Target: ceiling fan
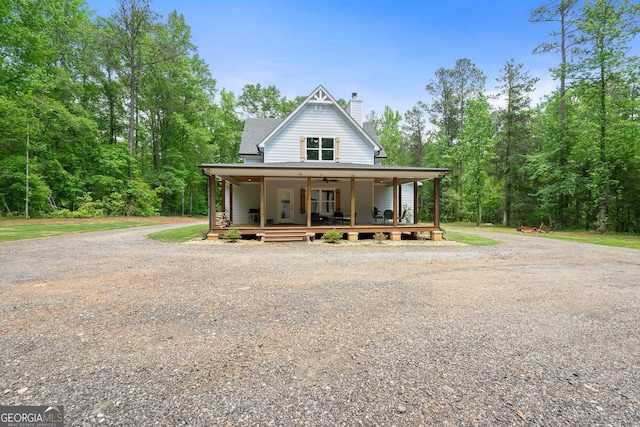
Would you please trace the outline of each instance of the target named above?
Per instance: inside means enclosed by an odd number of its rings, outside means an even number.
[[[341,180],[337,179],[329,179],[326,177],[325,176],[322,180],[318,180],[315,182],[323,182],[327,183],[332,182],[338,182]]]

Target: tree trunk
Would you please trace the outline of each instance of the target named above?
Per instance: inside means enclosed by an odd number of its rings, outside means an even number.
[[[566,45],[567,35],[567,29],[566,16],[568,11],[563,2],[560,12],[561,18],[561,59],[560,82],[560,100],[559,104],[560,122],[560,155],[559,164],[562,169],[566,168],[568,153],[566,115],[566,83],[567,49]],[[569,201],[564,191],[560,196],[558,213],[560,225],[560,229],[564,228],[566,211]]]
[[[505,228],[509,226],[510,216],[509,208],[505,208],[503,214],[503,227],[505,227]]]
[[[132,44],[131,49],[131,64],[130,68],[129,107],[129,126],[128,133],[129,153],[130,157],[129,162],[129,178],[132,179],[133,177],[134,142],[135,130],[135,72],[136,68],[135,63],[135,58],[134,47]]]
[[[476,225],[479,226],[482,224],[482,206],[480,194],[477,194],[477,211],[478,213],[477,218]]]
[[[458,217],[458,221],[463,221],[463,209],[464,205],[463,198],[463,179],[462,181],[463,173],[463,163],[461,159],[459,166],[459,178],[460,176],[459,185],[459,204]]]
[[[608,181],[609,173],[606,158],[606,92],[605,69],[604,65],[601,65],[600,72],[600,106],[602,116],[600,122],[600,155],[601,171],[602,175],[601,179],[603,179],[602,198],[600,209],[600,222],[599,229],[600,233],[606,233],[607,229],[607,209],[608,187]]]

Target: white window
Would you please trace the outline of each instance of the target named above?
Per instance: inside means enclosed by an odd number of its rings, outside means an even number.
[[[311,208],[313,213],[318,213],[321,215],[333,215],[335,211],[335,190],[333,189],[327,190],[323,189],[321,190],[312,190],[311,194],[312,202]]]
[[[310,161],[335,161],[335,138],[315,137],[306,137],[306,159]]]

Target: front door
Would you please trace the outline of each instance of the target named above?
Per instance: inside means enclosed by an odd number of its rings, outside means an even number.
[[[278,223],[293,223],[293,196],[294,194],[293,189],[285,189],[279,188],[277,192],[278,202]]]

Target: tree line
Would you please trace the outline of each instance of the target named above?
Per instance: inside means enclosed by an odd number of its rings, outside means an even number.
[[[430,99],[428,103],[420,102],[402,116],[387,106],[381,116],[373,112],[369,117],[375,124],[381,140],[389,155],[389,163],[399,165],[450,167],[453,171],[442,183],[442,221],[472,221],[478,224],[489,222],[507,226],[545,223],[555,229],[577,229],[639,233],[640,226],[640,59],[629,54],[631,43],[639,31],[640,5],[627,0],[554,0],[533,10],[529,18],[532,23],[548,22],[555,26],[548,39],[536,46],[533,53],[557,55],[558,65],[550,71],[559,84],[558,88],[537,105],[532,105],[531,95],[538,80],[513,59],[506,62],[495,83],[499,107],[494,108],[487,90],[486,75],[467,58],[458,59],[452,68],[439,68],[425,87]],[[432,206],[424,205],[423,218],[430,218]]]
[[[93,16],[83,0],[5,0],[0,7],[0,205],[4,217],[206,214],[207,181],[196,166],[202,163],[238,163],[238,148],[245,117],[286,117],[305,97],[286,99],[275,86],[247,84],[238,96],[225,89],[219,90],[207,64],[200,58],[183,15],[175,11],[164,18],[152,10],[150,0],[120,0],[109,17]],[[535,49],[538,54],[558,54],[558,66],[551,71],[560,87],[535,107],[530,98],[537,81],[514,58],[505,63],[495,85],[503,106],[493,108],[485,74],[466,58],[459,59],[451,68],[439,68],[425,86],[426,99],[402,115],[387,105],[383,112],[370,114],[391,165],[450,167],[453,172],[442,182],[442,220],[502,223],[506,226],[544,221],[557,229],[576,228],[639,232],[640,221],[639,60],[629,55],[629,45],[638,32],[639,6],[629,1],[600,0],[596,1],[555,0],[532,11],[530,22],[553,22],[554,32]],[[425,203],[421,216],[428,220],[432,207]],[[424,200],[430,200],[429,186],[424,186]]]

